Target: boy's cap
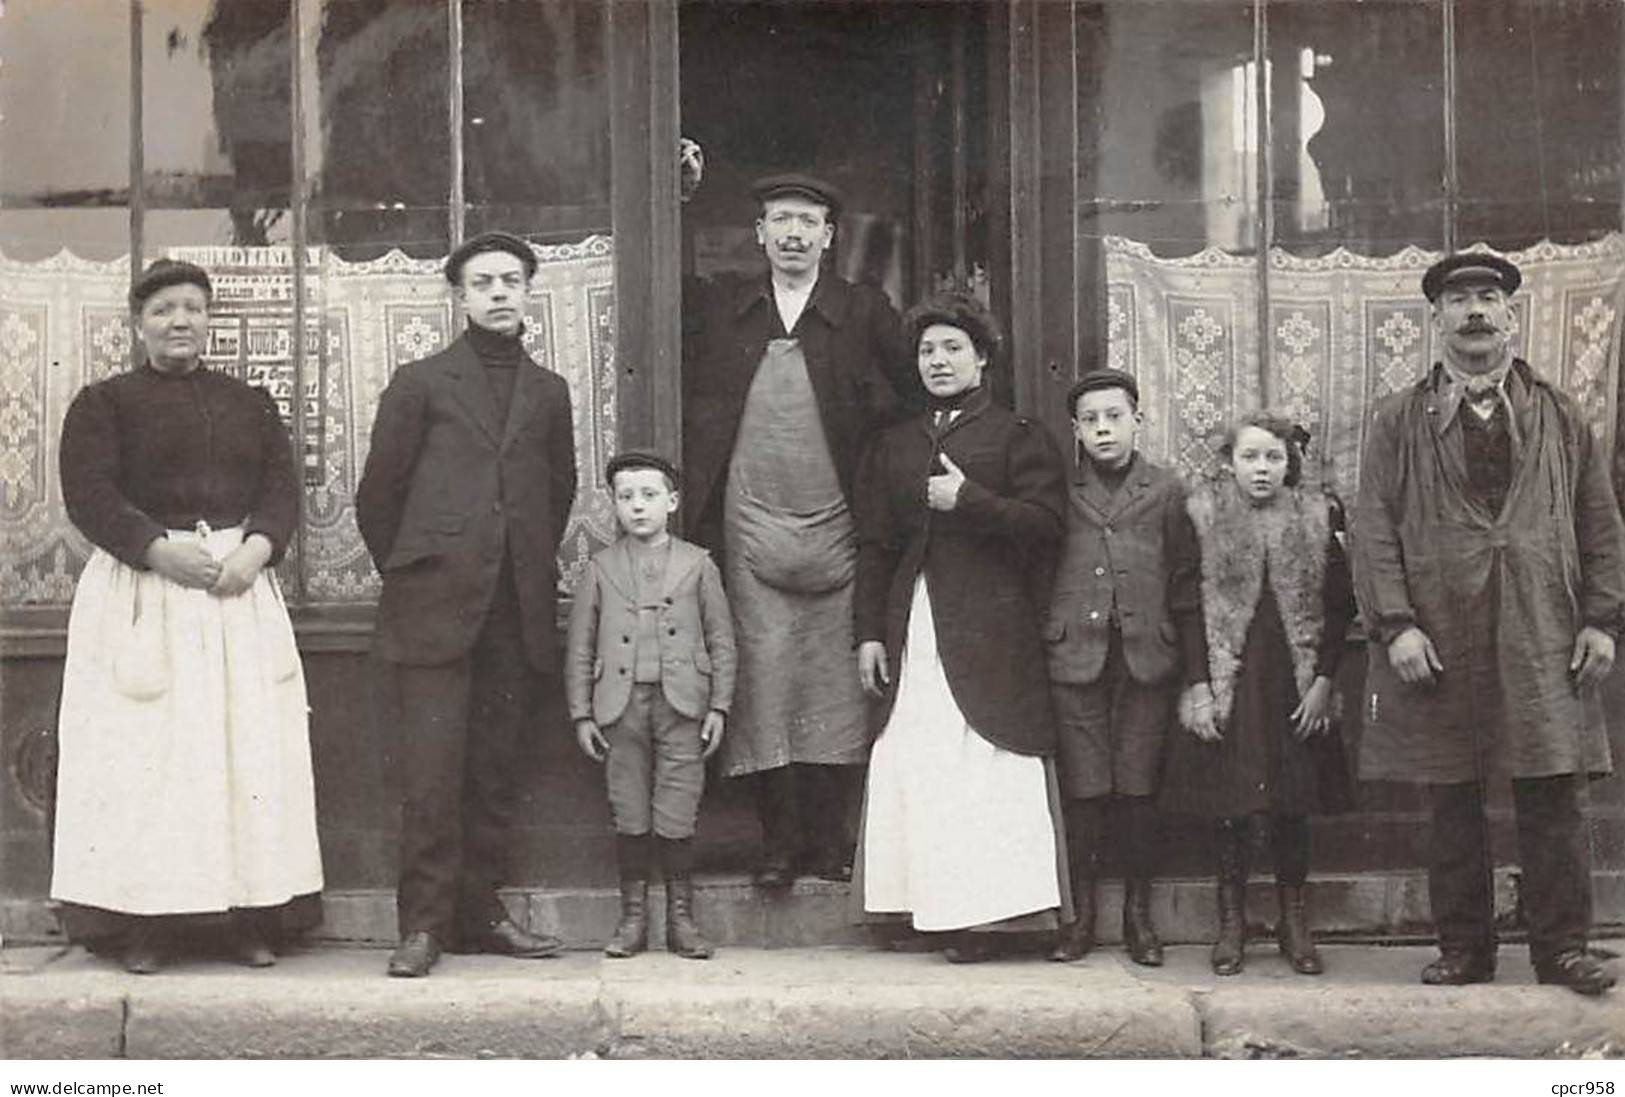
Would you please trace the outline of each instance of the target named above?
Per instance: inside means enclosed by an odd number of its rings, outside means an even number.
[[[477,255],[494,251],[508,252],[521,260],[527,279],[534,277],[538,264],[535,253],[526,241],[509,233],[492,231],[476,236],[466,241],[451,253],[443,267],[446,280],[453,285],[459,284],[462,270],[467,261]]]
[[[1078,398],[1085,393],[1104,389],[1121,388],[1127,392],[1131,400],[1137,407],[1139,402],[1139,389],[1133,376],[1125,372],[1110,368],[1099,368],[1086,373],[1069,390],[1067,404],[1070,413],[1075,413]]]
[[[662,455],[652,451],[636,450],[630,450],[622,452],[611,458],[607,465],[605,476],[606,483],[613,489],[614,477],[618,472],[633,469],[655,469],[665,474],[674,489],[680,487],[681,479],[676,465]]]

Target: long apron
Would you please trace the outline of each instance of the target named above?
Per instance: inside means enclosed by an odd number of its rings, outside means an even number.
[[[853,655],[852,601],[856,554],[853,522],[822,427],[803,352],[796,339],[784,338],[769,342],[747,396],[728,477],[724,503],[726,577],[739,654],[736,692],[723,752],[723,771],[732,777],[793,763],[862,764],[868,745],[865,705]]]
[[[1060,907],[1062,900],[1056,835],[1044,759],[1016,754],[995,746],[969,725],[955,703],[937,650],[936,631],[924,576],[916,581],[894,710],[872,752],[866,793],[863,848],[864,909],[871,912],[910,912],[914,928],[925,932],[964,929]]]
[[[272,574],[263,570],[248,590],[230,599],[180,586],[152,572],[135,570],[97,549],[80,577],[71,611],[59,727],[60,747],[51,898],[131,914],[200,913],[277,905],[322,888],[309,743],[306,688],[288,614]],[[205,533],[170,531],[170,539],[199,541],[219,559],[243,542],[240,527]]]

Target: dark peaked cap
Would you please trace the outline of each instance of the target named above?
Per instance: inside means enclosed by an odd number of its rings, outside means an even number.
[[[1440,259],[1427,269],[1422,278],[1422,290],[1428,301],[1434,302],[1447,286],[1461,282],[1496,282],[1509,297],[1521,286],[1521,272],[1515,264],[1501,257],[1485,252],[1457,252]]]
[[[538,265],[535,254],[528,243],[519,237],[503,232],[487,232],[467,240],[450,254],[445,264],[444,271],[447,281],[455,285],[459,283],[462,270],[467,261],[477,255],[494,251],[506,252],[520,259],[524,266],[527,280],[534,276]]]
[[[681,480],[679,472],[675,464],[661,454],[646,450],[626,450],[612,457],[606,466],[605,481],[612,489],[615,475],[621,471],[640,469],[654,469],[663,472],[675,491],[680,486]]]
[[[1129,373],[1109,368],[1098,368],[1083,375],[1069,390],[1067,407],[1070,414],[1075,414],[1078,398],[1085,393],[1106,389],[1119,388],[1127,392],[1133,404],[1137,407],[1139,402],[1139,391],[1136,380]]]

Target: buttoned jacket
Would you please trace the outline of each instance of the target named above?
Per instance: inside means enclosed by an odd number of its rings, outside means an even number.
[[[673,537],[664,580],[658,594],[655,637],[658,644],[662,692],[675,712],[699,720],[711,709],[727,713],[733,699],[737,659],[731,616],[717,567],[703,548]],[[620,719],[630,699],[637,663],[639,601],[630,551],[624,538],[594,555],[576,591],[566,640],[565,685],[572,720],[592,719],[602,727]]]

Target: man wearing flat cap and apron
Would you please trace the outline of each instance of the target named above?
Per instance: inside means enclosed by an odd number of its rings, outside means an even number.
[[[764,848],[754,879],[764,889],[788,888],[801,868],[833,880],[849,878],[852,843],[846,826],[868,750],[865,702],[855,669],[851,604],[856,550],[850,507],[852,480],[864,445],[877,428],[924,399],[899,318],[879,288],[846,282],[822,267],[843,204],[836,188],[810,175],[790,174],[761,179],[752,188],[760,207],[755,235],[767,258],[768,276],[692,287],[685,320],[684,441],[693,508],[689,535],[722,559],[739,649],[738,683],[729,733],[721,752],[726,776],[755,775]]]
[[[389,974],[411,978],[428,974],[444,948],[535,958],[557,953],[562,942],[516,926],[499,900],[515,797],[512,775],[522,738],[542,732],[533,725],[543,679],[559,675],[556,627],[557,549],[576,494],[576,470],[570,394],[563,378],[533,362],[522,347],[523,306],[537,259],[526,241],[504,233],[488,233],[467,241],[449,256],[444,273],[469,321],[465,333],[436,355],[399,367],[381,398],[356,499],[358,527],[383,579],[374,648],[389,669],[404,798],[397,901],[401,943],[390,959]]]
[[[1380,401],[1371,416],[1352,534],[1357,595],[1371,638],[1361,754],[1362,777],[1426,783],[1433,819],[1428,887],[1442,955],[1421,972],[1424,984],[1449,985],[1489,982],[1497,969],[1492,866],[1485,802],[1490,779],[1511,778],[1521,872],[1520,894],[1537,979],[1600,995],[1616,980],[1586,949],[1591,913],[1590,857],[1581,805],[1585,780],[1611,769],[1598,685],[1611,670],[1625,606],[1625,534],[1603,459],[1575,402],[1538,377],[1512,350],[1513,298],[1522,278],[1517,266],[1495,255],[1473,252],[1449,255],[1428,269],[1421,286],[1431,305],[1439,358],[1423,380]]]

